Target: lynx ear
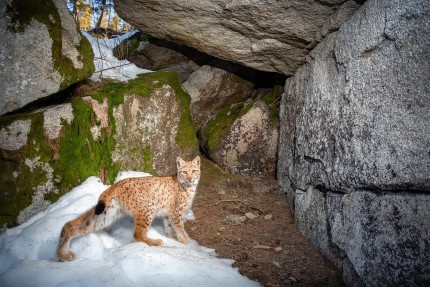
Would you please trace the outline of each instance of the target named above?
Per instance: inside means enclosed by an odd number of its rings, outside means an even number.
[[[193,164],[199,167],[200,167],[200,157],[198,156],[196,157],[192,160],[192,162]]]
[[[182,158],[178,157],[177,156],[176,161],[177,167],[178,169],[182,167],[185,163],[185,162]]]

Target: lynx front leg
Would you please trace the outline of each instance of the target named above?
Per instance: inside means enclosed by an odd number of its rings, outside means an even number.
[[[148,237],[147,236],[148,229],[150,226],[152,222],[153,218],[153,216],[139,216],[135,218],[135,226],[134,237],[136,241],[140,241],[144,242],[150,246],[159,246],[163,244],[163,241],[160,239],[152,239]]]
[[[185,230],[184,225],[184,221],[183,216],[179,215],[174,215],[171,219],[172,226],[175,231],[178,241],[185,244],[189,242],[190,241],[190,237],[189,236]]]

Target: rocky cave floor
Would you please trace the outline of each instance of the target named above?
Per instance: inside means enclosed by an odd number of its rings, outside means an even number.
[[[235,260],[234,266],[239,268],[240,273],[253,280],[257,281],[264,286],[343,286],[340,273],[331,262],[327,259],[298,231],[290,214],[286,196],[275,179],[271,179],[236,175],[224,174],[206,160],[203,161],[201,179],[193,206],[196,220],[187,222],[186,228],[190,236],[201,245],[215,249],[220,258],[227,258]]]

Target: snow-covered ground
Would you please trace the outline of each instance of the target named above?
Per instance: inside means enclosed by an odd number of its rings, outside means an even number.
[[[126,60],[119,60],[112,54],[112,49],[123,40],[132,36],[137,30],[125,34],[116,38],[108,39],[98,39],[94,38],[89,34],[83,31],[83,34],[89,41],[92,45],[95,57],[94,59],[95,71],[91,78],[93,80],[99,80],[102,78],[117,79],[121,81],[126,81],[130,79],[133,79],[139,74],[151,72],[151,70],[142,69]]]
[[[99,195],[109,186],[102,184],[98,177],[91,177],[70,191],[47,209],[20,226],[6,230],[0,237],[0,286],[92,286],[207,286],[258,286],[258,284],[243,276],[231,265],[234,261],[216,258],[214,250],[200,246],[193,240],[188,244],[182,244],[173,239],[165,237],[161,220],[155,221],[148,235],[153,238],[160,238],[165,242],[163,247],[151,247],[133,240],[133,221],[129,218],[122,219],[106,230],[81,237],[72,241],[71,248],[77,255],[76,261],[66,262],[59,262],[55,255],[61,229],[64,223],[75,218],[95,204]],[[148,175],[140,172],[121,172],[116,180],[128,177]]]

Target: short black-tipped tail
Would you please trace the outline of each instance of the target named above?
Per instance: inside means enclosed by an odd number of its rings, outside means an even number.
[[[104,202],[100,200],[100,202],[99,200],[95,208],[95,214],[98,215],[99,215],[104,212],[105,208],[105,204]]]

